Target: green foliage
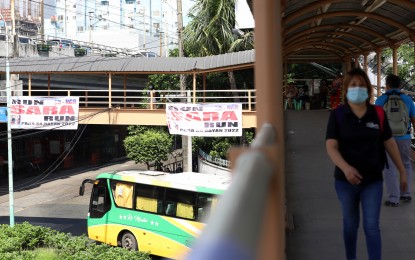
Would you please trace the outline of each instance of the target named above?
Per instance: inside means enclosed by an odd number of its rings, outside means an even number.
[[[56,250],[48,248],[37,248],[39,249],[35,249],[33,253],[35,254],[35,260],[59,260],[59,257],[57,252],[56,251]]]
[[[249,50],[254,48],[254,31],[245,32],[241,37],[234,35],[233,31],[236,20],[235,15],[235,0],[196,0],[194,5],[189,11],[188,16],[192,19],[186,27],[183,33],[185,51],[196,56],[205,56],[222,54],[230,52]]]
[[[254,129],[244,129],[242,137],[196,137],[192,138],[193,144],[193,152],[197,153],[199,148],[200,149],[205,152],[214,157],[222,158],[223,159],[227,159],[228,153],[230,148],[237,146],[247,146],[251,144],[254,138]]]
[[[179,90],[180,88],[180,75],[174,74],[152,74],[154,75],[149,75],[148,79],[149,79],[147,86],[151,86],[150,85],[154,86],[156,90]]]
[[[127,157],[133,160],[137,163],[146,163],[149,169],[151,162],[155,162],[156,165],[160,165],[163,160],[167,160],[168,155],[171,150],[173,142],[173,138],[165,131],[154,128],[135,126],[128,127],[129,135],[125,138],[124,142],[125,150],[126,148]]]
[[[16,225],[12,228],[7,225],[0,225],[0,259],[11,260],[53,260],[57,259],[61,260],[84,260],[107,259],[126,259],[149,260],[148,254],[140,252],[135,252],[116,247],[112,247],[105,244],[98,245],[84,236],[76,237],[60,232],[52,230],[48,228],[37,226],[33,226],[25,222],[26,223]]]
[[[408,84],[411,86],[415,85],[414,66],[414,48],[412,44],[403,44],[397,49],[398,61],[398,75],[403,81],[404,85]],[[383,50],[382,56],[383,60],[387,60],[392,61],[393,52],[391,48],[387,48]],[[393,70],[393,65],[391,61],[390,64],[385,67],[384,72],[386,74],[392,74]]]

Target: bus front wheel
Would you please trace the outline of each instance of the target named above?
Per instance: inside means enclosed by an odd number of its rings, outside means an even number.
[[[127,231],[122,236],[121,243],[122,247],[127,249],[128,250],[137,251],[138,249],[138,247],[136,239],[134,236],[134,235]]]

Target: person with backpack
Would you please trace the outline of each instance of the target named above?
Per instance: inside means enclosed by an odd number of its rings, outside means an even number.
[[[388,198],[385,202],[385,206],[397,207],[400,201],[404,202],[408,202],[412,201],[411,194],[412,166],[410,158],[411,156],[411,133],[410,135],[411,123],[415,125],[415,106],[412,98],[402,93],[399,88],[401,82],[398,76],[391,74],[386,77],[386,93],[379,97],[376,101],[377,105],[383,106],[394,138],[398,146],[403,163],[405,168],[408,181],[408,187],[406,191],[401,190],[399,185],[397,168],[388,156],[388,167],[385,168],[384,173],[384,177],[388,194]]]
[[[386,151],[399,170],[402,190],[406,189],[407,183],[405,169],[399,155],[399,151],[384,111],[382,107],[370,105],[370,97],[374,90],[366,73],[360,69],[354,69],[346,75],[344,82],[343,105],[331,111],[327,127],[326,138],[326,149],[330,158],[335,165],[334,175],[335,179],[335,189],[340,202],[343,215],[343,237],[347,259],[356,259],[356,252],[358,229],[360,220],[360,207],[363,213],[363,227],[365,232],[368,255],[368,260],[381,260],[381,236],[379,224],[380,212],[382,203],[383,181],[382,173],[386,162]]]

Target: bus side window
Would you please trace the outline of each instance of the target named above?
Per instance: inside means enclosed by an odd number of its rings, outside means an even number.
[[[171,189],[166,189],[165,200],[166,204],[165,213],[166,215],[176,217],[194,220],[195,219],[196,197],[196,193],[190,191]]]
[[[215,207],[217,202],[217,198],[214,195],[210,194],[206,194],[200,193],[199,195],[198,193],[197,212],[197,221],[204,222],[208,216],[209,217],[212,211]]]
[[[111,181],[111,186],[113,194],[114,201],[117,206],[120,207],[131,209],[133,208],[133,199],[134,185],[131,183],[127,183],[115,181]]]
[[[164,189],[165,188],[148,185],[140,184],[136,184],[136,209],[142,211],[150,212],[153,213],[162,214],[163,208],[163,203]]]

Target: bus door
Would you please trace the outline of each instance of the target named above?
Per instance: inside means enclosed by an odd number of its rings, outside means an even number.
[[[107,180],[100,179],[95,181],[92,189],[88,221],[88,236],[92,239],[103,242],[106,242],[107,236],[107,232],[108,214],[106,214],[111,208],[111,202],[107,184]]]

